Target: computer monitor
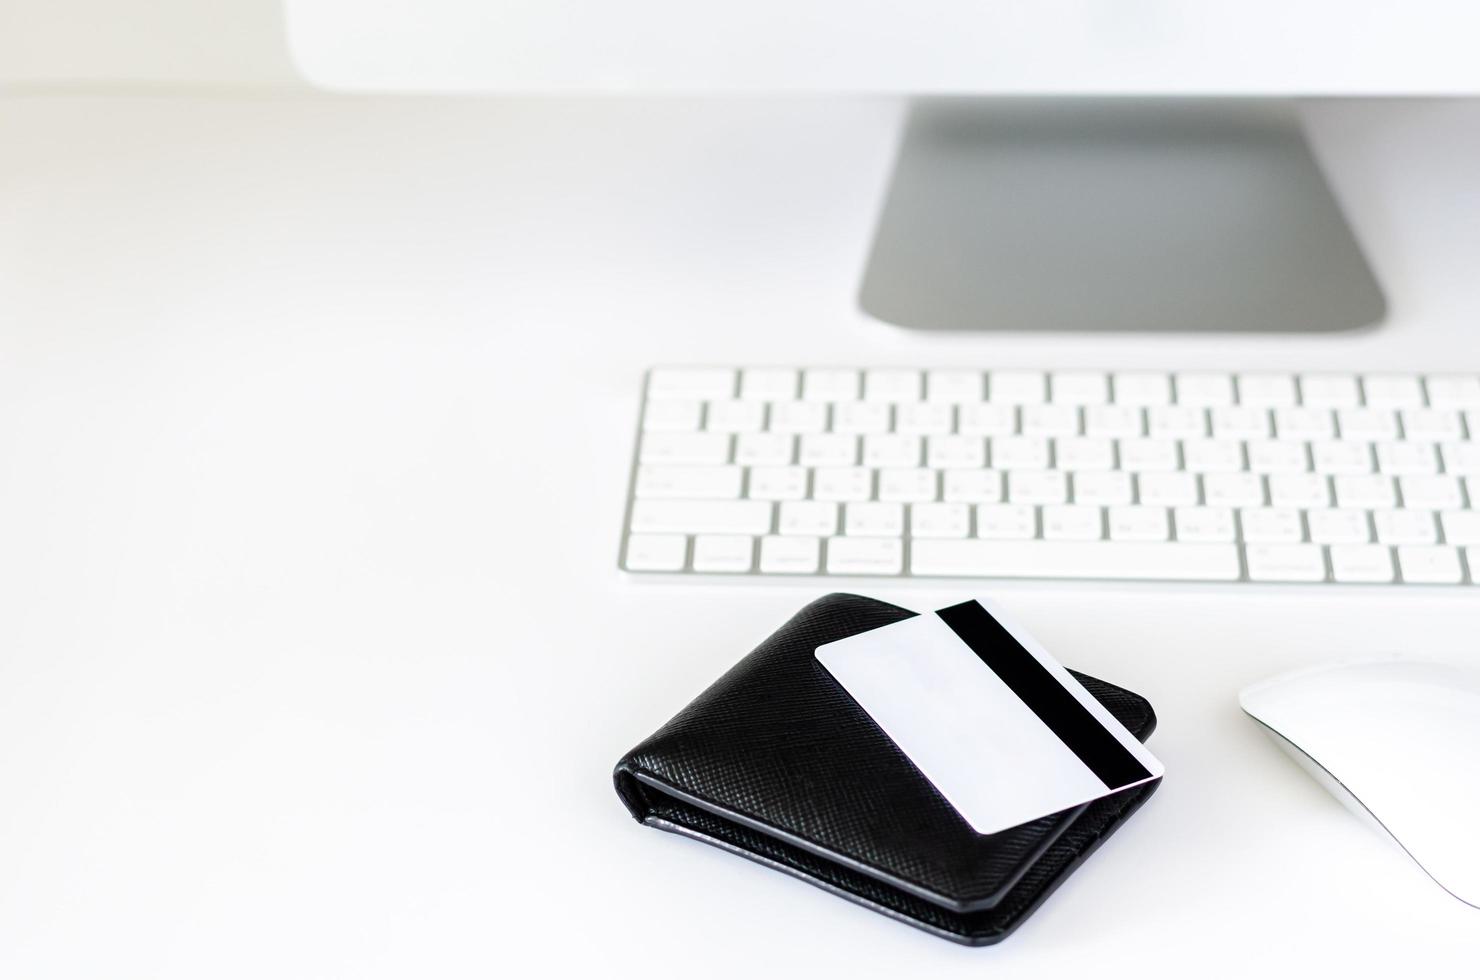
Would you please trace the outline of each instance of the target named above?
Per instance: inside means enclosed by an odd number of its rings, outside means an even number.
[[[747,0],[743,3],[698,4],[681,0],[285,0],[290,48],[308,79],[339,90],[418,92],[866,92],[916,95],[858,296],[865,311],[900,326],[933,329],[1218,330],[1312,331],[1362,327],[1384,316],[1383,292],[1302,134],[1296,97],[1472,94],[1480,90],[1479,6],[1465,0],[1387,0],[1357,4],[1335,0],[934,0],[905,4],[828,0]]]

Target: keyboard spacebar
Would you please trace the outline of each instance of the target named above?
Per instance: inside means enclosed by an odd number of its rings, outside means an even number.
[[[1017,541],[942,539],[916,539],[911,544],[910,572],[915,575],[958,576],[1208,580],[1223,581],[1239,579],[1241,572],[1238,547],[1233,544],[1184,542],[1176,543],[1129,542]]]

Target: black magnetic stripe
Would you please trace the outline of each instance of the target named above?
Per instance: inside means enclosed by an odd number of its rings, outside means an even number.
[[[1111,790],[1151,777],[1150,773],[1062,684],[977,602],[969,601],[936,612],[950,628],[1083,763]]]

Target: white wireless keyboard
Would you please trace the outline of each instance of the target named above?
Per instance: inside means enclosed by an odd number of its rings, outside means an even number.
[[[745,368],[659,368],[648,373],[621,558],[630,572],[774,575],[841,575],[1442,584],[1480,586],[1480,375]]]

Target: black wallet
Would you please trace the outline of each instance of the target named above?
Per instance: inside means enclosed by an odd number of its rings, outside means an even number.
[[[911,617],[914,612],[857,595],[831,594],[809,604],[667,723],[620,760],[614,773],[617,792],[634,817],[647,825],[701,840],[790,874],[891,917],[965,945],[988,945],[1003,939],[1152,794],[1160,780],[1132,787],[1096,801],[992,835],[978,835],[814,657],[817,646]],[[1075,677],[1143,742],[1155,727],[1155,714],[1144,697],[1076,672]]]

